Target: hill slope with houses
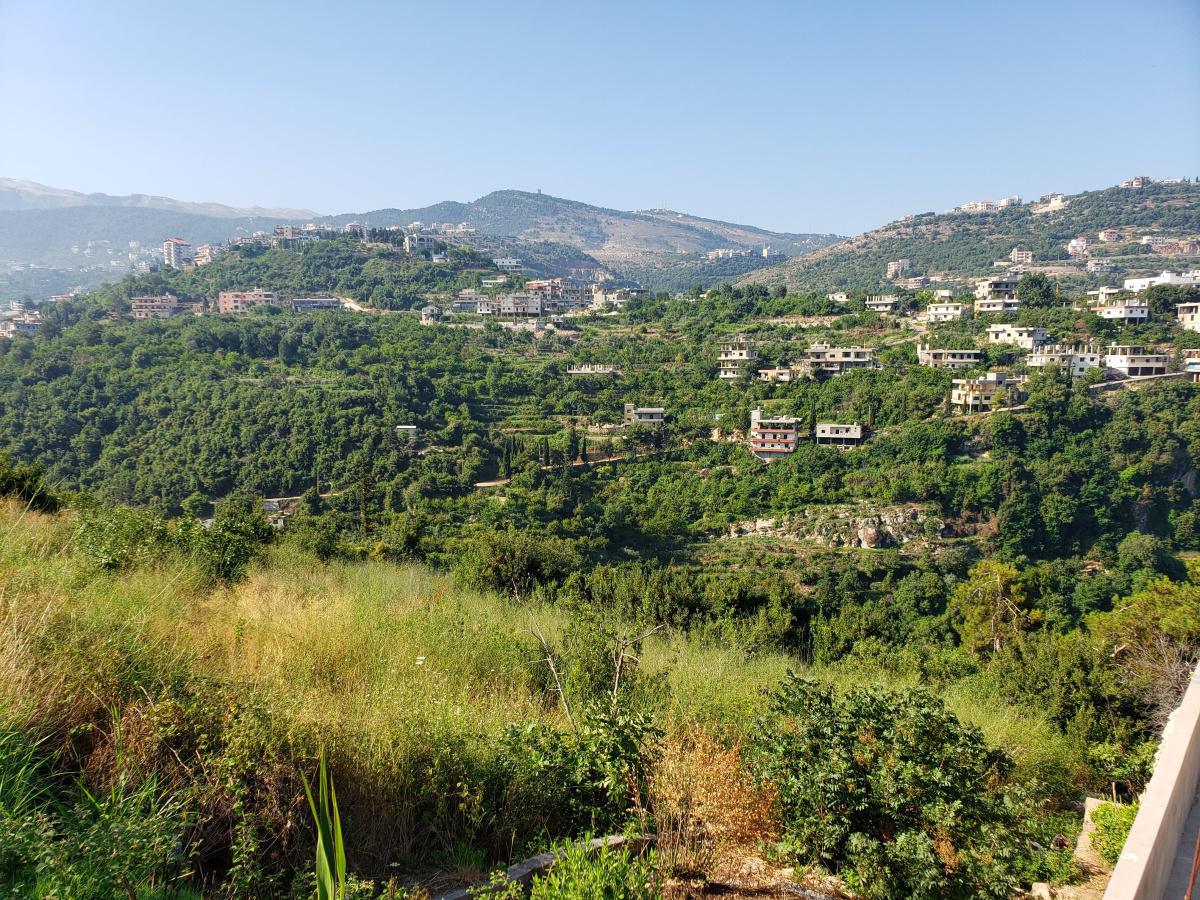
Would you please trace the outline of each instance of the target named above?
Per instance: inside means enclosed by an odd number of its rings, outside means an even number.
[[[1168,268],[1192,268],[1200,257],[1200,183],[1182,181],[1171,183],[1130,179],[1140,187],[1114,187],[1068,196],[1050,194],[1035,202],[1021,203],[1017,197],[997,205],[979,201],[943,214],[925,213],[908,217],[806,255],[748,273],[739,280],[739,284],[787,285],[791,289],[872,291],[893,286],[924,287],[923,279],[937,282],[965,282],[1015,264],[1063,278],[1089,282],[1111,279],[1115,275],[1150,274]]]

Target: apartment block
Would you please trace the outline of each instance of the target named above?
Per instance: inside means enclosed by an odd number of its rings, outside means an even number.
[[[1018,402],[1022,398],[1021,387],[1023,381],[1005,372],[992,371],[981,377],[956,379],[952,380],[951,404],[954,409],[966,413],[977,413],[986,412]]]
[[[894,279],[906,272],[911,268],[912,263],[910,259],[899,259],[888,263],[886,269],[886,278],[890,279]]]
[[[741,375],[744,370],[752,366],[758,359],[757,351],[751,343],[741,336],[736,336],[720,344],[720,351],[718,359],[718,377],[722,380],[730,381],[735,380]]]
[[[983,352],[978,350],[936,349],[926,346],[918,347],[918,357],[920,365],[936,368],[943,368],[955,370],[967,368],[980,364],[983,360]]]
[[[833,374],[839,374],[851,369],[862,368],[872,368],[876,366],[873,349],[861,347],[833,347],[823,342],[813,343],[806,353],[805,363],[811,371],[822,371]]]
[[[1124,290],[1132,292],[1139,292],[1158,285],[1191,286],[1200,285],[1200,269],[1177,274],[1166,271],[1157,276],[1124,279]]]
[[[294,298],[291,302],[291,308],[294,312],[305,313],[328,310],[342,309],[343,303],[339,298],[323,297],[312,297],[310,298]]]
[[[163,243],[164,264],[170,268],[181,269],[191,261],[191,248],[188,242],[179,238],[168,238]]]
[[[1031,368],[1055,366],[1069,373],[1072,378],[1083,378],[1089,369],[1101,367],[1102,359],[1101,354],[1095,348],[1082,346],[1048,345],[1033,350],[1026,358],[1026,365]]]
[[[1177,319],[1182,329],[1200,332],[1200,303],[1182,303],[1177,305],[1176,311]]]
[[[750,451],[756,458],[767,461],[795,452],[799,439],[799,430],[798,419],[791,417],[764,417],[762,409],[753,409],[751,413],[751,418],[748,441]]]
[[[1034,260],[1034,255],[1032,251],[1015,248],[1009,253],[1009,259],[1013,264],[1024,265],[1032,264]]]
[[[183,312],[183,305],[176,296],[168,294],[164,295],[135,297],[131,299],[132,315],[133,319],[168,318]]]
[[[256,289],[251,291],[224,291],[219,293],[218,298],[217,311],[221,314],[242,314],[257,306],[267,304],[274,305],[278,303],[278,296],[273,292]]]
[[[974,296],[979,300],[996,299],[1015,299],[1017,290],[1018,280],[1014,275],[1006,274],[978,280],[975,286]]]
[[[1153,351],[1139,345],[1110,345],[1102,360],[1106,367],[1128,377],[1143,377],[1166,374],[1169,354]]]
[[[880,296],[868,296],[865,302],[867,310],[878,313],[891,313],[895,312],[899,304],[899,297],[892,295],[884,295]]]

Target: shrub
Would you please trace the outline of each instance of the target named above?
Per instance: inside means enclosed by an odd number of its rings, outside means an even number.
[[[650,900],[661,896],[661,884],[656,871],[656,860],[653,850],[643,857],[637,856],[624,847],[612,847],[606,844],[594,851],[586,841],[561,847],[556,863],[548,874],[533,881],[529,900],[604,900],[608,898],[622,898],[626,900]]]
[[[772,715],[762,720],[755,742],[757,772],[778,789],[785,848],[809,863],[821,864],[839,873],[851,890],[866,897],[1010,896],[1016,887],[1017,858],[1025,854],[1020,825],[1032,810],[1007,783],[1014,764],[1004,753],[987,745],[978,729],[961,723],[940,701],[917,689],[893,693],[857,689],[840,696],[816,681],[790,675],[770,699]]]
[[[1123,804],[1106,802],[1099,805],[1092,813],[1092,820],[1095,826],[1092,842],[1093,847],[1110,866],[1115,865],[1121,853],[1139,808],[1138,804]]]

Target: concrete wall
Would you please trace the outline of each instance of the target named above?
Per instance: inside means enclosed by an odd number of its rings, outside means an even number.
[[[1172,715],[1165,729],[1157,755],[1154,773],[1140,801],[1139,811],[1104,896],[1105,900],[1159,900],[1165,896],[1167,883],[1178,854],[1183,853],[1190,859],[1193,847],[1179,847],[1185,823],[1196,800],[1200,771],[1200,667],[1198,667],[1180,705]]]

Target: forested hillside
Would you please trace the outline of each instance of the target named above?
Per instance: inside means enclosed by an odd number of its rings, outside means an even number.
[[[1200,182],[1173,185],[1153,184],[1134,190],[1116,187],[1069,196],[1066,205],[1056,210],[1040,203],[1028,203],[987,213],[925,213],[876,229],[808,255],[750,273],[741,279],[742,284],[786,285],[809,290],[874,290],[886,286],[885,274],[888,262],[908,258],[912,264],[906,275],[947,275],[953,278],[969,278],[992,273],[994,261],[1006,259],[1013,248],[1033,251],[1035,263],[1068,261],[1067,242],[1081,235],[1091,240],[1093,255],[1109,257],[1131,272],[1156,272],[1165,267],[1190,266],[1188,259],[1169,259],[1152,254],[1137,239],[1145,235],[1200,237]],[[1111,245],[1097,245],[1098,231],[1110,228],[1123,232],[1123,240]],[[1081,260],[1077,264],[1081,278],[1085,277]]]

